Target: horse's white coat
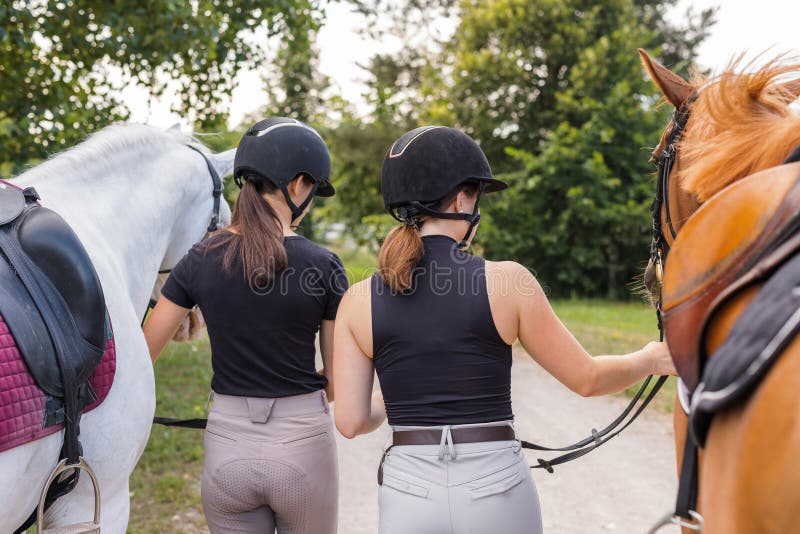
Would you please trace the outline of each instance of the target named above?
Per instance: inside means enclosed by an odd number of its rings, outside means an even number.
[[[186,147],[186,143],[198,144],[178,134],[138,125],[110,126],[76,147],[54,157],[12,180],[17,186],[34,186],[42,197],[42,204],[59,213],[72,227],[91,256],[103,288],[116,339],[117,367],[114,383],[105,402],[82,418],[80,435],[85,457],[99,477],[102,499],[102,532],[125,533],[130,507],[128,479],[148,440],[155,404],[153,371],[140,323],[159,269],[172,267],[205,232],[212,213],[212,183],[207,166],[200,155]],[[0,533],[13,532],[35,507],[47,476],[56,464],[63,437],[63,431],[0,454]],[[83,475],[77,488],[69,495],[58,500],[45,517],[48,527],[91,519],[93,503],[89,478]],[[234,150],[219,154],[207,154],[222,177],[232,171]],[[230,209],[223,200],[220,210],[221,226],[230,222]]]

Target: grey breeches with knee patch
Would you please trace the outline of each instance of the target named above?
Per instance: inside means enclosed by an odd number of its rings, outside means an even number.
[[[215,395],[205,435],[205,459],[202,483],[202,499],[205,516],[211,533],[272,533],[277,530],[278,534],[334,534],[337,528],[338,478],[336,450],[332,423],[324,390],[311,393],[274,399]]]

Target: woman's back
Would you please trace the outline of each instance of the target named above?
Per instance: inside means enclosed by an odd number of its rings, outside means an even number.
[[[424,254],[414,272],[412,290],[401,293],[393,292],[377,273],[371,280],[371,298],[373,357],[383,393],[388,418],[391,425],[435,425],[480,423],[512,419],[510,392],[511,347],[499,336],[494,323],[487,290],[485,261],[458,249],[455,240],[442,234],[423,237]]]
[[[184,307],[199,305],[206,321],[212,350],[212,389],[217,393],[242,396],[277,397],[302,394],[325,387],[327,380],[316,371],[314,341],[322,320],[334,320],[339,298],[348,286],[342,263],[335,254],[300,236],[285,236],[284,240],[289,266],[282,270],[266,285],[245,279],[241,259],[235,256],[230,269],[223,269],[223,259],[230,244],[223,233],[198,243],[176,267],[162,291],[172,301]]]

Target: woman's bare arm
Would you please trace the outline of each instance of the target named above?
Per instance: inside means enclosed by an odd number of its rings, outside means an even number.
[[[570,389],[583,396],[597,396],[621,391],[650,374],[677,374],[665,343],[650,342],[642,349],[623,355],[609,355],[592,357],[558,318],[554,312],[544,292],[535,277],[525,268],[517,264],[506,262],[505,268],[509,270],[508,274],[515,281],[514,288],[510,293],[518,318],[518,338],[528,353],[551,374]]]
[[[143,326],[143,330],[148,347],[151,359],[154,365],[161,352],[173,336],[180,325],[190,310],[177,305],[162,295]]]
[[[329,403],[334,401],[333,371],[333,342],[335,325],[335,321],[331,320],[322,320],[320,328],[319,342],[323,365],[322,374],[327,378],[327,385],[325,388]]]
[[[336,403],[335,411],[335,423],[340,433],[348,438],[370,432],[378,427],[386,418],[385,409],[380,391],[373,393],[374,367],[371,355],[371,329],[369,295],[363,293],[363,282],[353,286],[343,298],[338,309],[334,338],[334,367]]]

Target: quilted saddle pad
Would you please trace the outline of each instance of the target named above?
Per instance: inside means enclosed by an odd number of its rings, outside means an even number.
[[[0,315],[0,452],[38,439],[61,430],[63,425],[44,426],[46,395],[36,384],[30,374],[13,337],[2,315]],[[84,409],[85,413],[97,407],[106,397],[112,385],[116,367],[116,356],[114,338],[110,322],[107,315],[107,321],[105,349],[100,362],[89,379],[91,385],[98,398]]]

